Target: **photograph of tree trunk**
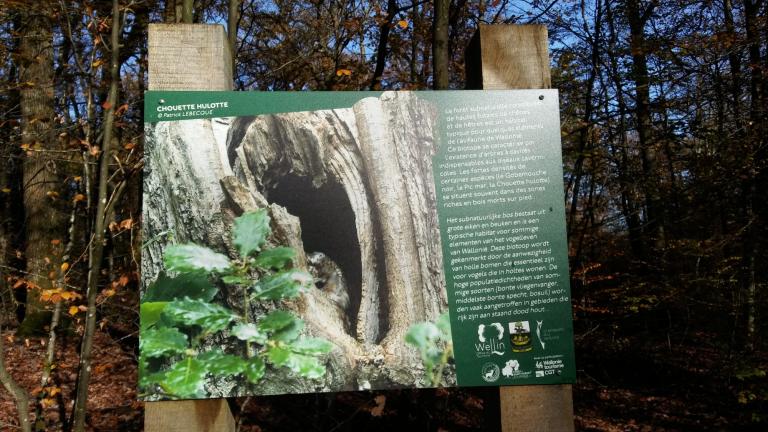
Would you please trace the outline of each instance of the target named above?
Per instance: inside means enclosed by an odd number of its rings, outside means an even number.
[[[410,92],[400,92],[362,99],[351,108],[247,117],[160,122],[146,125],[147,166],[144,191],[144,235],[152,243],[144,249],[142,275],[148,287],[141,300],[140,396],[149,400],[412,387],[452,386],[456,382],[449,354],[434,362],[422,359],[416,326],[431,323],[443,331],[440,339],[428,341],[441,353],[451,347],[432,166],[436,145],[437,108]]]

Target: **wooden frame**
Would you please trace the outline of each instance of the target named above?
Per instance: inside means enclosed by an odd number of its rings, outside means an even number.
[[[232,90],[232,60],[224,28],[219,25],[185,24],[152,24],[149,28],[149,90]],[[500,89],[547,88],[551,86],[549,65],[547,28],[540,25],[481,25],[466,52],[467,88]],[[547,386],[513,386],[500,388],[502,431],[574,431],[571,385],[551,385]],[[235,431],[235,423],[225,398],[193,401],[147,402],[145,406],[145,430],[149,432],[200,431]]]

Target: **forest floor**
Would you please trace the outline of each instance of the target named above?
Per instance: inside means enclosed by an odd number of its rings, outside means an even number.
[[[87,421],[90,428],[96,431],[141,430],[142,421],[141,417],[142,403],[136,401],[137,366],[135,356],[105,333],[97,330],[94,338],[92,372],[89,388]],[[61,338],[57,345],[56,360],[51,376],[52,380],[49,386],[59,390],[48,392],[55,395],[45,400],[44,415],[49,425],[61,425],[71,412],[71,404],[65,402],[74,400],[73,390],[77,379],[77,373],[79,345],[74,337]],[[10,328],[0,335],[4,340],[6,366],[15,380],[34,396],[40,393],[41,376],[46,353],[45,338],[18,338]],[[0,431],[14,431],[13,425],[18,425],[14,402],[4,388],[0,387]]]
[[[764,375],[734,372],[733,362],[744,362],[713,345],[714,335],[696,334],[689,336],[685,344],[673,344],[668,338],[654,341],[640,331],[632,336],[617,336],[613,326],[597,326],[577,338],[578,383],[573,387],[576,430],[600,431],[766,430],[765,401],[759,394],[768,388]],[[233,411],[240,419],[242,431],[382,431],[401,430],[446,431],[500,430],[498,391],[494,388],[464,388],[460,389],[410,390],[281,396],[241,399],[231,402]],[[88,418],[89,431],[142,430],[142,404],[135,401],[137,372],[133,347],[116,342],[106,333],[96,332],[93,372],[89,393]],[[3,333],[6,362],[14,378],[32,393],[39,392],[41,365],[46,354],[41,339],[19,339],[8,329]],[[78,347],[72,338],[58,347],[54,384],[62,392],[50,399],[44,413],[49,425],[58,425],[71,408],[62,402],[71,399],[76,373]],[[16,430],[15,407],[7,392],[0,387],[0,431]],[[753,370],[768,370],[768,357],[749,358]]]

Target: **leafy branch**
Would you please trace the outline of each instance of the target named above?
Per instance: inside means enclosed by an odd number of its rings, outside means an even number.
[[[313,286],[313,278],[307,272],[290,268],[296,253],[291,247],[264,248],[271,231],[266,210],[245,213],[234,221],[232,240],[240,256],[234,260],[203,246],[195,244],[172,245],[166,248],[163,261],[166,269],[148,289],[141,302],[140,375],[140,387],[145,394],[161,393],[172,398],[205,397],[204,383],[207,376],[225,377],[242,376],[251,384],[260,383],[270,367],[285,368],[304,378],[315,379],[322,377],[326,371],[322,356],[330,352],[333,346],[325,339],[300,337],[305,323],[288,311],[276,309],[253,321],[248,312],[252,302],[274,301],[296,298]],[[243,292],[243,315],[236,313],[227,307],[212,303],[218,292],[217,282],[240,287]],[[202,341],[215,333],[245,344],[245,356],[228,354],[218,348],[203,350]]]

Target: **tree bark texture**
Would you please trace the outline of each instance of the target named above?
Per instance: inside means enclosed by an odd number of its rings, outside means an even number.
[[[91,374],[93,339],[96,331],[98,282],[101,271],[104,252],[105,234],[108,216],[108,197],[110,165],[112,154],[112,139],[114,131],[114,116],[118,98],[119,68],[119,51],[120,35],[122,31],[122,22],[120,18],[120,6],[118,0],[112,0],[112,17],[110,43],[111,49],[110,72],[110,83],[107,101],[109,107],[105,109],[104,114],[102,149],[99,162],[98,191],[98,196],[93,233],[89,247],[87,286],[87,312],[85,322],[85,327],[80,349],[80,357],[75,401],[72,417],[72,430],[76,432],[83,432],[85,428],[85,422],[88,397],[88,390]],[[116,198],[119,193],[114,189],[112,198]]]
[[[144,225],[147,244],[142,262],[145,284],[155,278],[160,269],[165,237],[171,231],[176,241],[194,241],[234,255],[228,239],[232,219],[244,211],[268,207],[272,218],[273,244],[293,246],[299,253],[295,265],[317,273],[319,256],[341,269],[344,278],[342,302],[329,288],[312,290],[288,306],[304,318],[308,334],[331,340],[336,346],[323,382],[298,381],[278,373],[267,377],[256,392],[260,394],[425,386],[423,366],[416,352],[404,343],[404,335],[412,323],[435,320],[447,307],[431,160],[437,149],[433,135],[437,109],[407,92],[362,99],[351,108],[237,118],[164,122],[148,126]],[[230,396],[243,392],[235,386],[219,395]],[[452,370],[444,376],[448,384],[456,384]]]
[[[238,26],[240,19],[240,14],[241,0],[229,0],[228,4],[227,25],[227,36],[228,44],[232,59],[232,69],[236,76],[236,62],[238,47],[237,40],[238,32]]]
[[[183,0],[182,7],[182,22],[188,24],[193,23],[193,18],[194,0]]]
[[[53,133],[54,112],[53,107],[53,54],[51,24],[44,2],[37,2],[23,11],[20,49],[23,60],[19,80],[23,84],[20,96],[22,135],[22,148],[27,150],[23,166],[23,196],[25,217],[26,239],[25,257],[27,262],[28,280],[41,289],[48,289],[52,286],[48,274],[55,269],[45,261],[51,255],[51,241],[64,233],[65,212],[57,212],[59,179],[56,158],[61,155],[54,153],[56,145]],[[28,297],[25,321],[44,322],[37,314],[43,311],[43,306],[39,301],[39,290],[33,290]],[[38,329],[29,329],[32,333]]]
[[[434,4],[433,43],[433,68],[434,72],[433,83],[434,90],[441,90],[448,89],[449,83],[449,68],[450,56],[448,42],[449,44],[449,16],[450,0],[436,0]]]

